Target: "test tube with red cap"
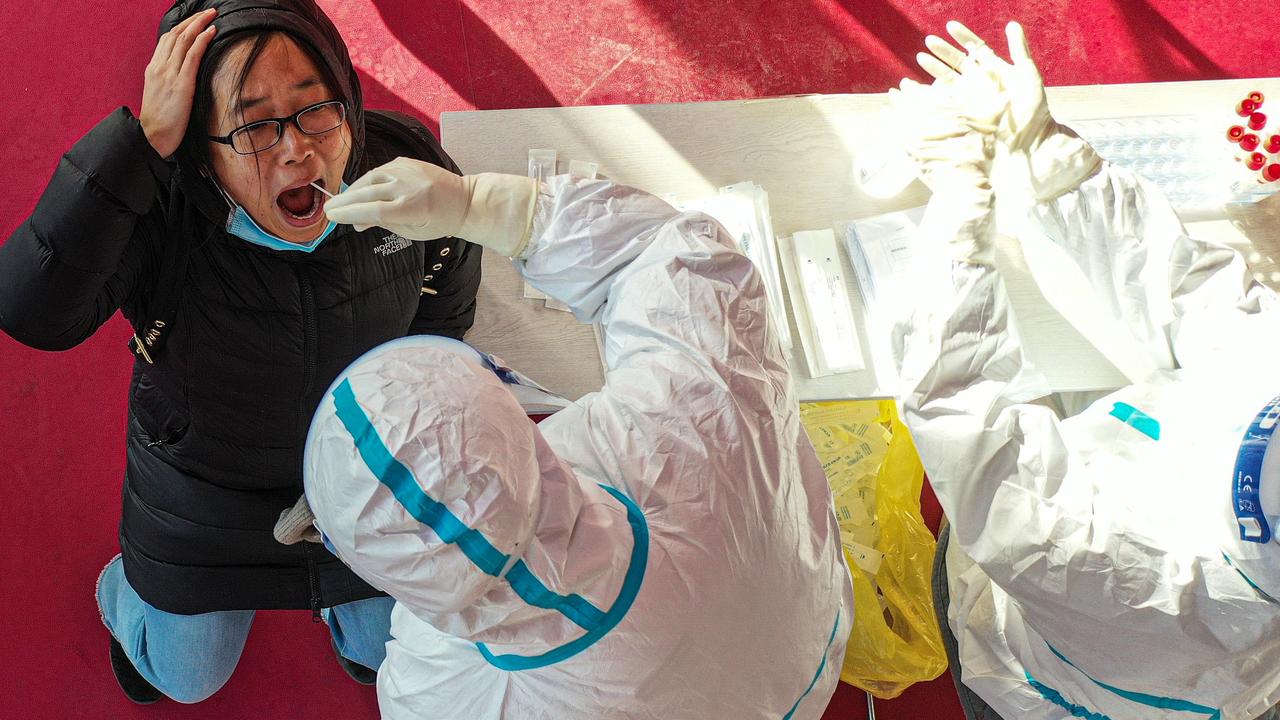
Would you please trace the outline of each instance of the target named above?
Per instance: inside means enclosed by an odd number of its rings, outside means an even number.
[[[1238,116],[1244,119],[1244,125],[1232,124],[1226,132],[1228,141],[1238,145],[1236,157],[1251,173],[1257,173],[1255,177],[1259,183],[1280,182],[1280,158],[1267,157],[1280,155],[1280,134],[1265,132],[1268,121],[1267,115],[1260,111],[1266,98],[1261,91],[1253,90],[1239,101],[1235,109]]]

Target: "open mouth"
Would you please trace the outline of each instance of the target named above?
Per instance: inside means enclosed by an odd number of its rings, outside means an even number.
[[[276,200],[276,204],[285,222],[294,227],[303,228],[310,226],[323,218],[322,210],[324,198],[321,192],[313,187],[308,183],[304,183],[299,186],[288,189],[279,194]],[[315,183],[323,188],[325,184],[322,178],[316,178]]]

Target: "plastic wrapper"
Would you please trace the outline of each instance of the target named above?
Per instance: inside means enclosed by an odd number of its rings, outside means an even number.
[[[801,404],[801,418],[830,481],[847,564],[850,569],[856,606],[854,622],[840,679],[883,699],[895,698],[914,683],[934,679],[947,668],[947,660],[932,604],[931,575],[936,543],[921,514],[919,499],[925,474],[908,431],[898,417],[893,400]]]

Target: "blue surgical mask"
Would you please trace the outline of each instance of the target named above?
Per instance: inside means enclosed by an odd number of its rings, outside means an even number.
[[[250,216],[244,208],[233,201],[223,192],[232,207],[227,220],[226,229],[229,234],[251,243],[275,250],[290,251],[312,252],[336,229],[337,223],[330,221],[317,238],[306,243],[295,243],[284,240],[262,229]],[[347,184],[343,181],[340,185],[340,192],[347,189]]]

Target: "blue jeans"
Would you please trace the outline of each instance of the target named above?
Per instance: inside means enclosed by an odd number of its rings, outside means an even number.
[[[196,703],[208,698],[228,681],[240,658],[255,612],[251,610],[213,612],[194,615],[177,615],[154,608],[141,599],[125,579],[121,557],[116,556],[103,571],[96,591],[98,605],[105,625],[143,677],[165,695],[180,703]],[[326,608],[322,613],[339,651],[346,659],[376,670],[385,658],[385,645],[390,639],[390,614],[394,601],[388,597],[377,597]]]

